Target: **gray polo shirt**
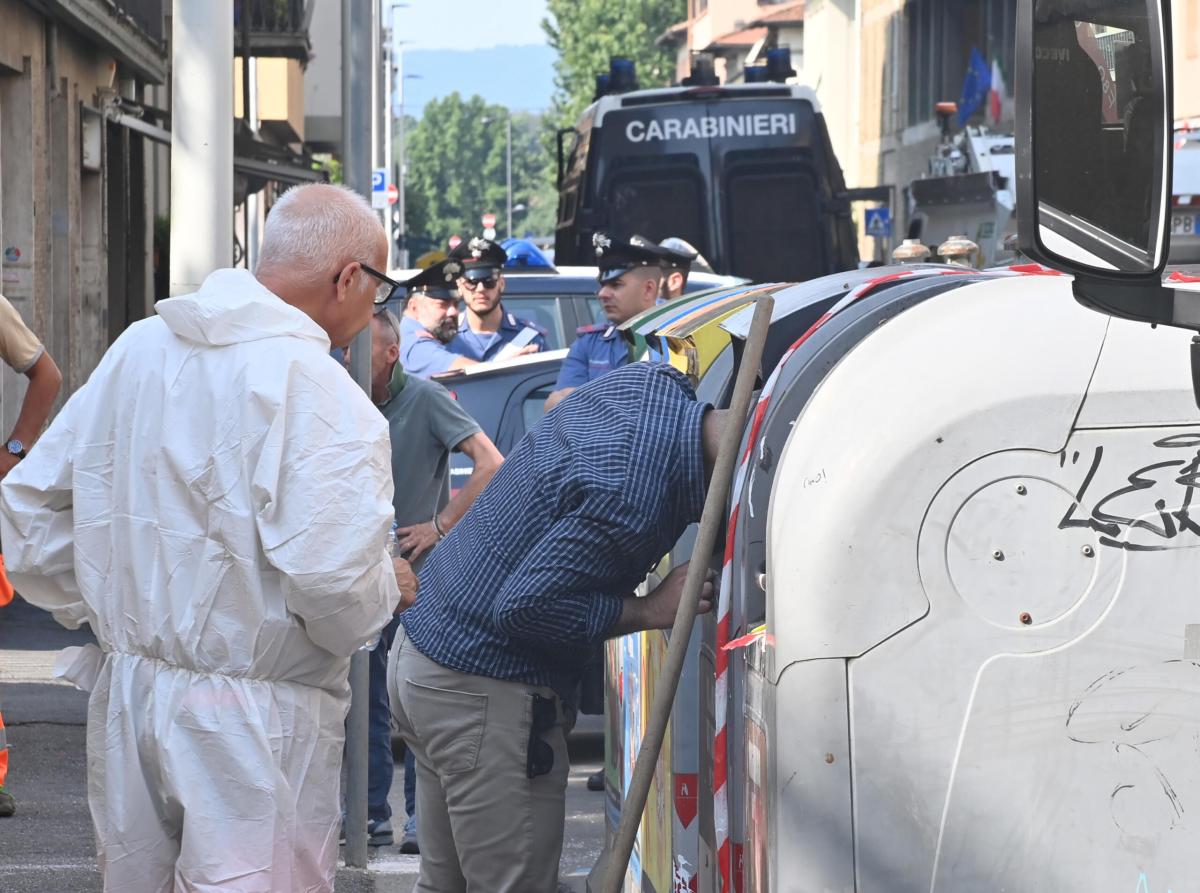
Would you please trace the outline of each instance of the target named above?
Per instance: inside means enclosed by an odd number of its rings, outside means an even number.
[[[478,424],[440,384],[409,375],[402,390],[378,407],[388,421],[391,440],[395,518],[401,528],[430,521],[435,513],[445,507],[449,499],[449,453],[465,439],[482,430]]]

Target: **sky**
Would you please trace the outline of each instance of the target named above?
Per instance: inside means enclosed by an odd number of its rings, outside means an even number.
[[[398,38],[412,41],[412,49],[448,49],[467,50],[504,45],[544,44],[546,40],[539,24],[546,11],[546,0],[406,0],[407,7],[397,6],[392,14]],[[385,12],[390,5],[389,0],[382,0]]]
[[[549,107],[553,88],[553,53],[539,24],[546,13],[546,0],[407,0],[407,7],[397,6],[391,14],[397,38],[405,42],[402,47],[405,75],[403,100],[405,113],[419,117],[426,102],[456,91],[465,96],[478,93],[487,101],[518,110],[539,112]],[[387,22],[389,0],[382,0]],[[446,10],[453,9],[453,17],[447,18]]]

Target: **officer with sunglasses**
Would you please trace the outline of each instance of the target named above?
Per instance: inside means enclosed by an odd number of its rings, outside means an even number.
[[[505,248],[490,239],[477,237],[461,243],[452,250],[450,258],[461,265],[462,269],[457,285],[466,306],[459,323],[458,336],[447,346],[451,351],[478,361],[505,359],[546,349],[545,330],[534,323],[517,317],[503,308],[501,301],[505,286],[502,270],[507,258]]]

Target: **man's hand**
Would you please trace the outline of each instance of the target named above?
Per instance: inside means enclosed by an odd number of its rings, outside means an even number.
[[[662,582],[644,598],[630,597],[624,601],[621,615],[610,634],[616,636],[647,629],[669,629],[673,626],[685,585],[689,561],[674,568]],[[709,613],[713,608],[715,571],[708,570],[701,591],[697,614]]]
[[[512,356],[519,356],[528,355],[540,352],[540,347],[536,344],[530,344],[518,349]]]
[[[408,561],[403,558],[397,557],[392,559],[397,585],[401,595],[400,601],[394,613],[398,614],[410,607],[415,603],[419,582]]]
[[[20,460],[19,457],[10,453],[6,450],[0,450],[0,479],[1,481],[16,465]]]
[[[438,542],[439,537],[436,529],[432,521],[406,527],[398,528],[396,532],[398,551],[410,562],[416,562]]]

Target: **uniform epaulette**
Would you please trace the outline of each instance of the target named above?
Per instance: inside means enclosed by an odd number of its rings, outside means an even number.
[[[577,336],[591,333],[602,332],[609,326],[608,322],[603,324],[593,324],[579,327],[576,331]]]

